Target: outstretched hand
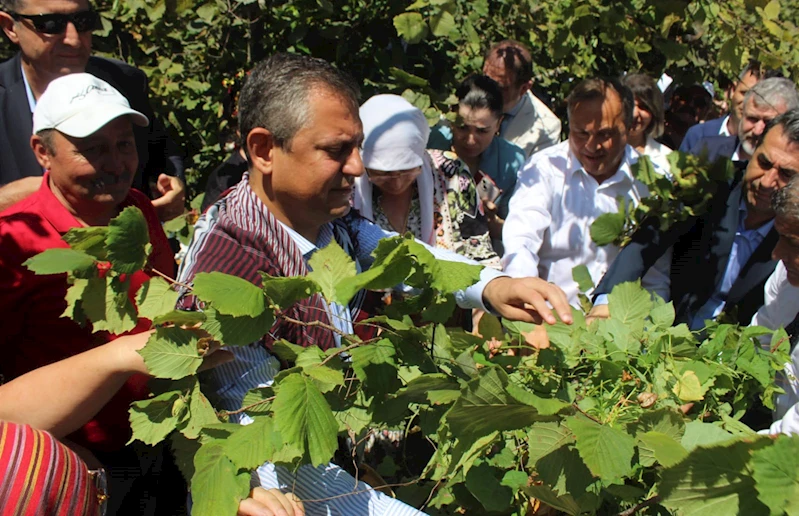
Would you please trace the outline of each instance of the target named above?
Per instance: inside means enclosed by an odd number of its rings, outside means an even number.
[[[558,287],[539,278],[520,278],[500,277],[494,279],[487,284],[483,293],[484,301],[499,315],[508,319],[539,324],[543,321],[553,325],[558,321],[553,314],[553,310],[564,323],[571,324],[573,320],[570,306],[565,293]]]

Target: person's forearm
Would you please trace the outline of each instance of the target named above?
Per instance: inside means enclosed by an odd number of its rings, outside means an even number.
[[[81,427],[95,415],[116,393],[133,373],[147,373],[143,361],[136,351],[146,344],[149,332],[136,335],[121,337],[109,343],[60,361],[34,370],[0,386],[0,419],[28,424],[36,428],[49,431],[58,438],[68,435]]]
[[[40,186],[42,181],[42,177],[26,177],[0,187],[0,213],[14,204],[26,198],[35,192]]]

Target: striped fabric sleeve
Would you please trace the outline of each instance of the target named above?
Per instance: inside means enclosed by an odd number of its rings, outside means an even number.
[[[50,433],[34,429],[30,426],[0,421],[0,514],[7,515],[85,516],[97,515],[99,505],[97,492],[86,465],[76,454],[53,437]]]

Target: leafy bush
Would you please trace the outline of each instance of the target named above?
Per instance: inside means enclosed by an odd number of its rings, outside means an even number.
[[[395,0],[356,1],[302,0],[287,2],[268,0],[215,0],[200,2],[184,0],[131,0],[126,2],[99,0],[94,5],[103,14],[103,29],[95,34],[94,45],[97,52],[122,59],[141,67],[150,77],[154,106],[186,152],[190,184],[201,191],[205,175],[224,159],[235,137],[234,98],[245,71],[259,60],[276,51],[294,51],[324,58],[353,74],[362,83],[364,98],[378,92],[402,92],[433,119],[438,110],[448,110],[447,102],[456,82],[479,68],[488,43],[510,37],[529,44],[533,52],[536,87],[564,115],[561,102],[576,80],[593,75],[617,75],[627,71],[643,71],[657,77],[665,70],[679,81],[705,79],[722,86],[735,77],[749,57],[796,77],[799,70],[799,7],[793,2],[770,0],[693,1],[627,0],[419,0],[414,2]],[[0,48],[0,55],[10,55],[14,51],[7,41]]]
[[[569,514],[592,512],[631,514],[645,507],[664,513],[779,514],[796,510],[799,463],[799,437],[771,439],[756,434],[739,420],[758,398],[769,408],[778,389],[774,377],[788,358],[789,343],[784,331],[775,332],[767,351],[757,341],[770,330],[722,324],[710,327],[702,343],[684,324],[674,326],[674,308],[631,282],[617,286],[609,296],[611,319],[586,324],[581,312],[574,310],[574,325],[556,324],[548,329],[551,346],[534,350],[526,343],[535,326],[484,316],[479,325],[480,337],[441,325],[453,311],[452,292],[478,281],[478,266],[438,261],[418,243],[400,236],[380,242],[372,268],[359,275],[352,260],[334,243],[314,254],[308,277],[264,278],[263,289],[237,277],[215,272],[196,275],[191,293],[206,304],[203,313],[173,311],[178,294],[168,280],[157,274],[137,292],[138,315],[150,319],[157,331],[140,352],[152,374],[168,381],[155,397],[132,404],[130,417],[135,439],[151,445],[171,438],[194,498],[194,514],[231,514],[249,489],[249,472],[267,460],[294,468],[302,464],[326,464],[337,450],[339,435],[359,442],[384,429],[399,430],[410,440],[421,435],[432,447],[428,463],[413,466],[421,452],[376,458],[378,468],[402,486],[399,497],[434,514],[485,513],[522,514],[543,504]],[[329,302],[345,304],[362,288],[382,290],[402,282],[417,289],[417,295],[391,304],[387,314],[357,324],[379,325],[383,332],[370,341],[342,334],[342,347],[326,351],[279,340],[273,351],[291,367],[280,372],[271,386],[250,391],[237,411],[216,413],[201,390],[196,374],[209,340],[179,326],[197,324],[225,345],[246,345],[267,333],[283,308],[318,291]],[[144,265],[149,248],[145,223],[139,210],[127,207],[107,228],[74,228],[65,237],[73,248],[48,250],[26,263],[39,274],[68,273],[67,316],[90,319],[96,331],[123,332],[135,323],[136,310],[125,295],[130,273]],[[247,427],[223,422],[232,413],[245,413],[255,420]],[[107,302],[99,305],[91,300],[102,296]]]

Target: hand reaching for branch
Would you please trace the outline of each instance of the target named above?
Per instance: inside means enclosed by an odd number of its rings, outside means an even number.
[[[552,311],[556,312],[562,321],[568,324],[572,323],[571,307],[568,302],[566,294],[558,287],[539,278],[519,278],[499,277],[489,282],[485,288],[483,295],[484,299],[496,313],[508,319],[534,323],[539,324],[543,321],[554,325],[557,321]]]
[[[305,514],[302,502],[292,493],[285,494],[277,489],[272,489],[268,490],[258,487],[251,491],[250,496],[246,499],[241,501],[237,516],[302,516]]]

